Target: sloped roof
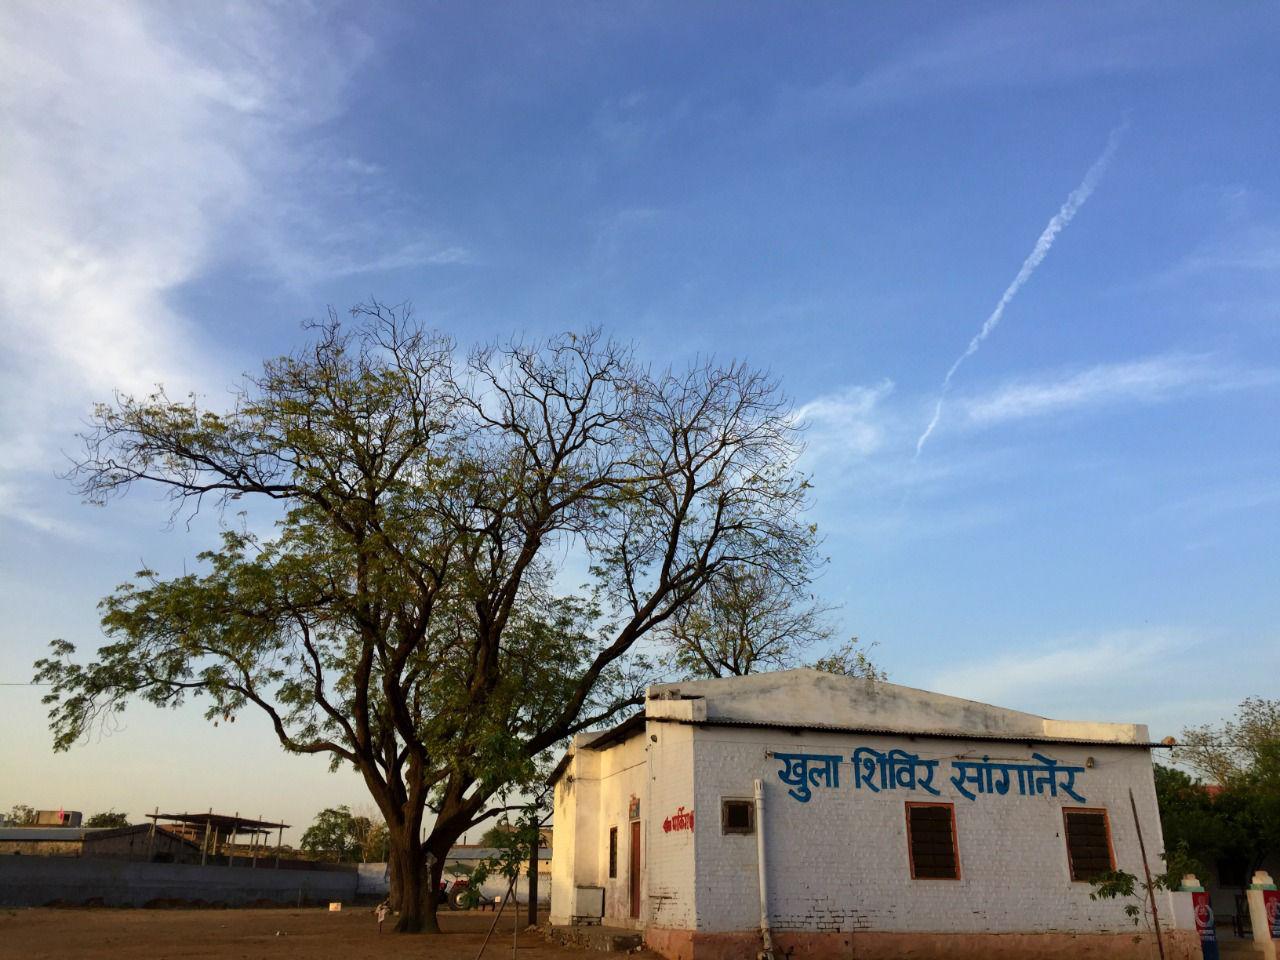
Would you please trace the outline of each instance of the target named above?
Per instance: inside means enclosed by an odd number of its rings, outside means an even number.
[[[797,669],[737,677],[651,685],[645,709],[648,717],[761,724],[776,726],[957,737],[971,739],[1048,740],[1139,745],[1150,740],[1145,724],[1060,720],[888,682],[842,676],[810,669]],[[695,713],[678,707],[678,702],[693,699],[704,702]]]

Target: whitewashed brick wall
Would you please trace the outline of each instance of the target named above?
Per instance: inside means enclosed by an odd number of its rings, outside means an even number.
[[[752,797],[753,778],[762,778],[766,792],[766,830],[772,922],[776,929],[987,932],[1120,931],[1133,929],[1119,902],[1091,902],[1089,884],[1070,881],[1062,813],[1063,806],[1081,806],[1067,797],[996,795],[967,799],[950,783],[950,759],[960,757],[1031,761],[1026,744],[811,733],[709,727],[693,729],[697,822],[696,929],[710,931],[748,930],[759,924],[755,837],[721,835],[719,812],[722,797]],[[1091,755],[1096,765],[1077,776],[1076,789],[1088,802],[1082,806],[1107,809],[1118,866],[1141,876],[1142,868],[1128,793],[1132,786],[1154,871],[1162,848],[1149,753],[1133,747],[1040,745],[1034,749],[1065,764],[1082,766]],[[942,797],[918,791],[854,789],[850,762],[840,765],[840,788],[814,788],[808,804],[792,799],[777,774],[782,764],[766,752],[839,754],[848,759],[860,745],[884,751],[899,747],[928,759],[942,759],[933,781]],[[911,879],[904,804],[907,800],[954,802],[962,880]],[[650,723],[665,738],[673,724]]]
[[[695,867],[695,844],[698,830],[705,829],[695,803],[694,727],[650,722],[647,727],[650,775],[649,813],[645,816],[648,842],[647,895],[649,925],[677,929],[694,929],[696,914],[694,883]],[[663,820],[676,814],[680,807],[695,813],[695,830],[663,831]]]

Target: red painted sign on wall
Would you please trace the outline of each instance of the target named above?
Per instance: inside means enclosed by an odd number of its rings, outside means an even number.
[[[1219,954],[1214,916],[1210,900],[1209,894],[1202,891],[1196,891],[1191,893],[1197,930],[1200,938],[1204,960],[1218,960]]]
[[[664,832],[680,831],[685,830],[692,832],[694,828],[695,818],[693,810],[685,811],[684,807],[680,805],[674,815],[665,818],[663,825]]]

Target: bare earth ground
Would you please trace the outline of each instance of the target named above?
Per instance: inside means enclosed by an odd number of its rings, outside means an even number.
[[[8,908],[0,907],[0,959],[59,960],[66,958],[172,960],[195,958],[214,960],[362,960],[366,958],[413,958],[417,960],[474,960],[494,916],[493,912],[441,913],[442,936],[391,934],[391,920],[380,937],[369,907],[346,907],[335,914],[321,908],[171,910]],[[594,960],[608,955],[552,946],[533,930],[519,935],[517,960]],[[482,960],[503,960],[512,956],[512,916],[503,914]],[[656,959],[653,953],[631,955]]]

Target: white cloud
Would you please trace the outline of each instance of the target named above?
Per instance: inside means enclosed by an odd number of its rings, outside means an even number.
[[[376,181],[379,168],[359,158],[308,153],[301,134],[342,112],[348,77],[371,52],[370,39],[327,20],[320,8],[228,4],[164,6],[13,2],[0,5],[0,261],[0,478],[11,487],[7,503],[32,502],[31,490],[53,483],[57,447],[68,447],[90,400],[108,398],[111,390],[144,391],[160,381],[178,395],[191,388],[219,391],[235,364],[173,307],[174,292],[231,257],[266,262],[272,275],[307,284],[323,276],[423,263],[457,263],[470,257],[462,247],[389,227],[377,202],[365,216],[379,225],[344,216],[339,231],[302,201],[304,189],[340,198],[349,183]]]
[[[1231,713],[1241,698],[1257,691],[1257,678],[1280,665],[1264,637],[1222,635],[1212,630],[1163,626],[1148,626],[1073,634],[984,657],[966,656],[965,661],[920,678],[920,685],[932,690],[1061,719],[1092,719],[1147,723],[1156,739],[1198,723],[1214,722]],[[1221,663],[1221,649],[1268,650],[1263,656],[1242,657],[1230,663]],[[1202,664],[1216,664],[1211,689],[1205,687]]]
[[[884,442],[883,401],[893,392],[894,384],[889,379],[873,385],[855,385],[814,398],[797,409],[796,418],[806,426],[806,439],[809,451],[814,457],[864,458],[878,451]]]
[[[1183,396],[1266,385],[1280,380],[1280,371],[1243,369],[1222,363],[1211,356],[1170,354],[1128,362],[1098,365],[1081,371],[1060,373],[1039,379],[1013,381],[989,393],[967,398],[961,403],[965,420],[970,426],[990,426],[1012,421],[1082,409],[1126,403],[1157,403]]]

